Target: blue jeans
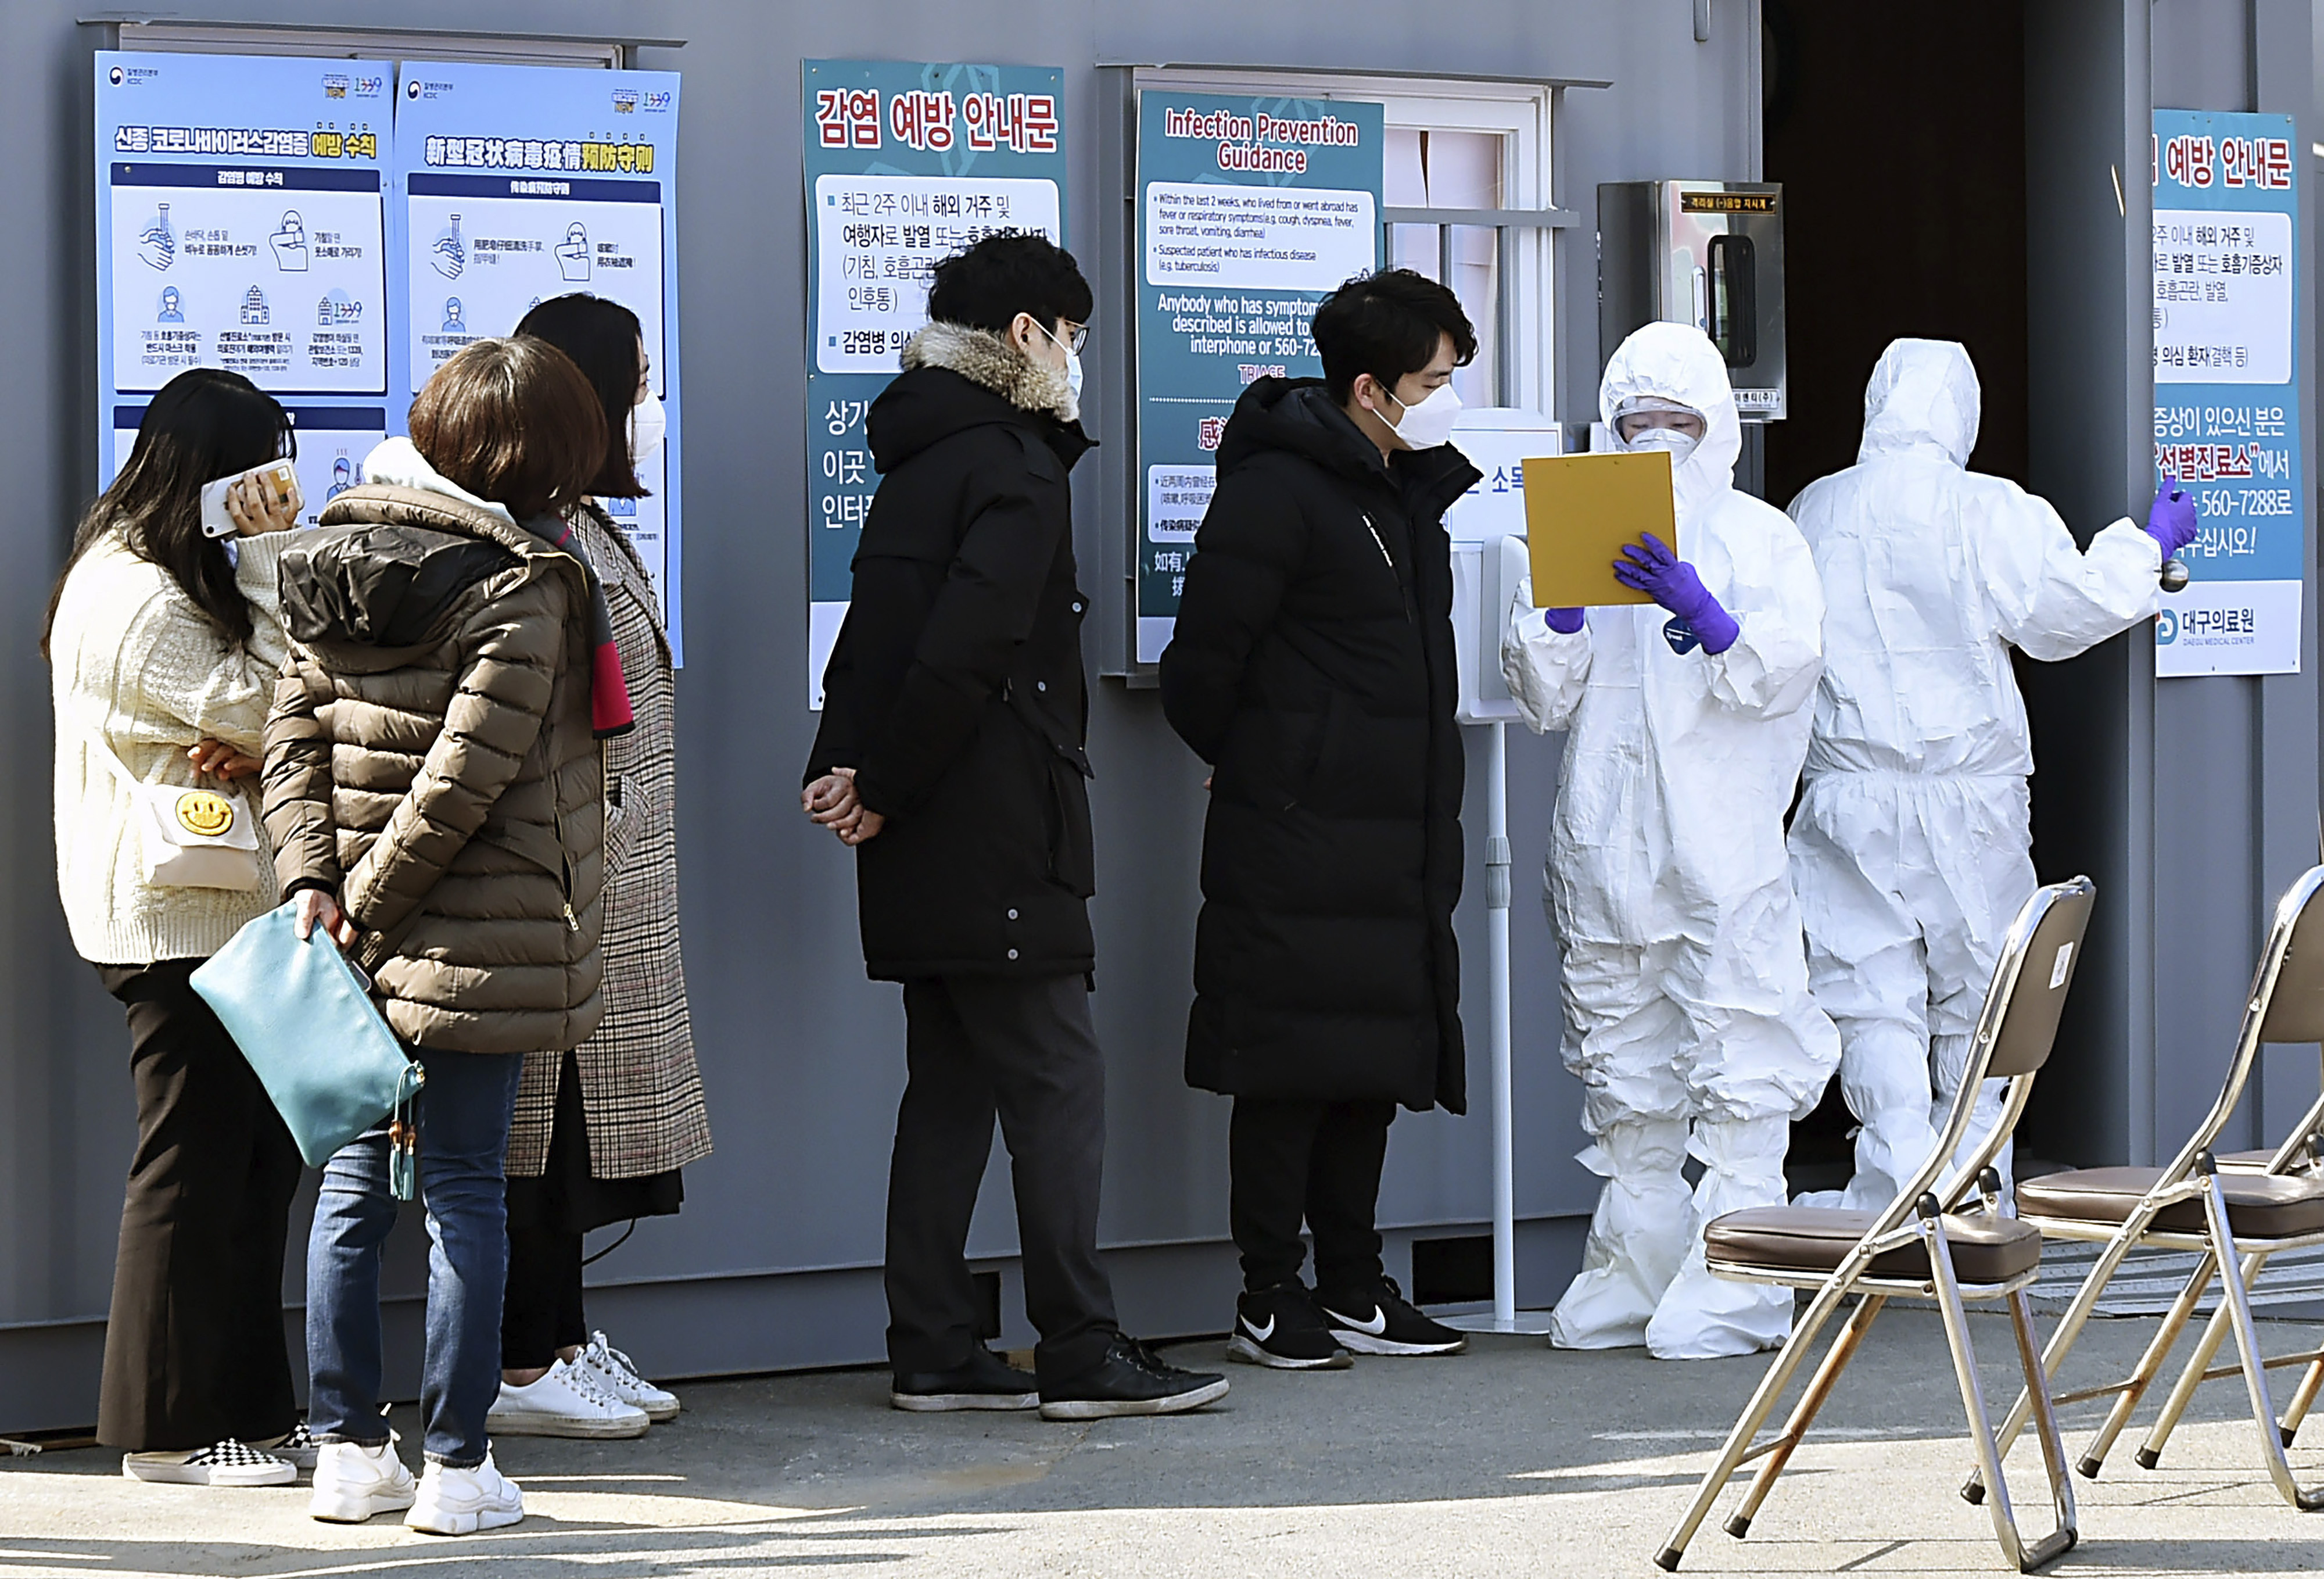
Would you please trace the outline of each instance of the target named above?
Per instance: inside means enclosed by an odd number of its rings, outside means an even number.
[[[421,1399],[426,1457],[450,1467],[473,1467],[487,1454],[486,1417],[500,1386],[500,1327],[507,1255],[503,1164],[523,1060],[520,1056],[416,1050],[427,1077],[416,1101],[419,1177],[430,1244]],[[383,1248],[398,1214],[389,1183],[390,1139],[383,1123],[347,1144],[326,1164],[309,1246],[307,1338],[310,1374],[309,1427],[320,1440],[374,1445],[387,1441],[388,1428],[379,1408],[383,1342],[379,1289]]]

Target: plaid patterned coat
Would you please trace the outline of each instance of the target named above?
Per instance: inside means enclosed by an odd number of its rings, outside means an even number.
[[[604,915],[604,1014],[598,1030],[577,1049],[592,1175],[604,1179],[640,1177],[673,1170],[707,1156],[712,1149],[706,1103],[693,1047],[679,938],[675,803],[674,676],[663,623],[641,561],[622,533],[592,505],[578,519],[580,539],[602,578],[637,722],[634,730],[604,742],[607,791]],[[538,1051],[527,1055],[505,1167],[512,1177],[539,1177],[545,1171],[562,1055]]]

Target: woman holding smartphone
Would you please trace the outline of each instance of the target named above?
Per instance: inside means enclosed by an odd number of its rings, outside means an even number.
[[[225,491],[231,535],[214,539],[202,530],[203,487],[293,453],[290,420],[276,402],[237,374],[198,368],[178,375],[152,399],[126,464],[83,518],[49,606],[41,647],[51,664],[55,726],[54,806],[60,893],[76,948],[126,1011],[139,1127],[126,1185],[103,1368],[98,1440],[125,1450],[124,1472],[135,1480],[221,1486],[286,1484],[313,1451],[299,1424],[282,1323],[281,1282],[288,1214],[302,1166],[294,1141],[230,1036],[189,984],[191,971],[275,901],[268,845],[247,781],[259,771],[263,729],[287,643],[278,616],[276,562],[301,502],[245,476]],[[244,888],[185,887],[151,881],[138,785],[214,790],[255,830],[258,845]]]

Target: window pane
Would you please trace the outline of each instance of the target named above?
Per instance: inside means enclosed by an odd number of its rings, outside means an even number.
[[[1388,207],[1425,207],[1428,203],[1427,186],[1423,151],[1424,133],[1416,129],[1389,127],[1386,131],[1383,201]]]
[[[1502,404],[1499,379],[1499,231],[1488,227],[1457,226],[1450,230],[1453,277],[1449,282],[1471,321],[1479,341],[1474,361],[1455,374],[1454,388],[1465,406]]]
[[[1442,260],[1441,227],[1435,226],[1398,224],[1389,226],[1389,266],[1410,269],[1433,280],[1440,279]]]
[[[1497,133],[1434,130],[1425,134],[1425,165],[1428,207],[1488,208],[1501,207],[1504,135]]]

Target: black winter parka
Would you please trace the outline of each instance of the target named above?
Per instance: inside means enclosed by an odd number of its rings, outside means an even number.
[[[1214,769],[1204,847],[1185,1077],[1193,1085],[1231,1094],[1337,1101],[1392,1099],[1416,1110],[1465,1111],[1465,1073],[1452,912],[1462,889],[1463,753],[1456,722],[1450,546],[1441,516],[1480,475],[1452,446],[1397,454],[1391,465],[1314,380],[1261,379],[1243,393],[1218,450],[1218,481],[1189,564],[1173,641],[1161,659],[1162,705],[1174,729]]]
[[[905,370],[872,405],[866,433],[881,479],[853,560],[853,598],[826,669],[825,713],[804,780],[851,766],[862,803],[886,818],[881,832],[856,848],[860,925],[869,975],[898,980],[968,974],[1049,975],[1091,972],[1095,950],[1086,909],[1094,867],[1085,779],[1086,696],[1079,633],[1087,601],[1075,584],[1068,473],[1092,441],[1041,406],[1064,398],[1062,375],[1030,363],[996,335],[936,323],[907,346]]]

